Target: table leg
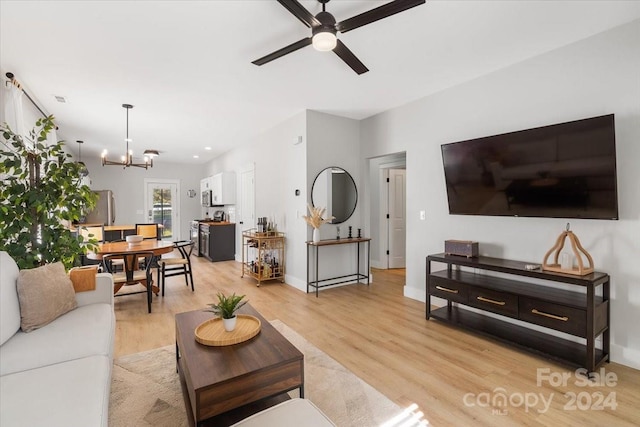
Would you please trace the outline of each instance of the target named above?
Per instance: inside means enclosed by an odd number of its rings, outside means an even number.
[[[367,264],[365,273],[367,277],[367,286],[371,285],[370,284],[370,240],[366,242],[367,246]]]
[[[360,242],[359,242],[356,244],[357,248],[357,267],[356,272],[357,270],[356,276],[358,285],[360,282],[361,284],[360,271],[360,267],[359,269],[360,263]]]
[[[319,251],[319,246],[315,246],[316,256],[316,260],[315,267],[316,273],[315,278],[316,292],[316,296],[318,299],[319,283],[318,277],[319,271],[319,255],[318,257]]]
[[[366,270],[367,278],[367,286],[369,286],[369,272],[371,269],[371,240],[368,240],[367,243],[367,272]]]
[[[309,293],[310,279],[309,260],[310,245],[308,243],[307,245],[307,249],[306,253],[307,257],[306,269],[307,283],[307,288],[306,292]]]
[[[176,361],[176,373],[180,372],[179,371],[179,349],[177,339],[175,343]]]

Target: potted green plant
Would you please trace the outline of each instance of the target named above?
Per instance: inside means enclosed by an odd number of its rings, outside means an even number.
[[[64,141],[47,144],[47,136],[55,127],[53,116],[38,119],[29,135],[23,136],[12,131],[6,123],[0,126],[0,225],[0,247],[14,258],[21,269],[33,268],[48,263],[61,261],[67,269],[79,263],[81,255],[94,248],[97,241],[89,236],[88,241],[79,236],[69,228],[72,222],[77,222],[84,213],[95,206],[97,197],[83,181],[82,171],[84,166],[72,160],[72,156],[64,151]]]
[[[235,328],[237,318],[235,312],[248,302],[246,300],[242,301],[245,295],[238,296],[234,293],[230,296],[226,297],[223,293],[219,292],[217,294],[218,300],[218,304],[209,304],[211,310],[208,310],[221,317],[226,331],[230,332],[234,330]]]

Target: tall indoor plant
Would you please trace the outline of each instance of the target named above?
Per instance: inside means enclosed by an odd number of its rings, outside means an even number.
[[[53,115],[38,120],[27,138],[13,132],[6,123],[0,126],[1,139],[0,144],[0,249],[8,252],[22,269],[31,268],[50,262],[62,261],[67,270],[77,263],[81,255],[97,241],[91,239],[84,243],[67,227],[70,223],[78,221],[85,211],[94,207],[98,197],[82,181],[81,172],[82,166],[70,160],[72,156],[63,150],[64,141],[47,145],[47,136],[55,126]]]

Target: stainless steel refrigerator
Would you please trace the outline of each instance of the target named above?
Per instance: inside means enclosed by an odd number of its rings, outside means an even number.
[[[94,191],[98,196],[98,200],[94,209],[86,215],[85,223],[90,224],[96,224],[113,225],[115,221],[115,201],[113,193],[111,190]]]

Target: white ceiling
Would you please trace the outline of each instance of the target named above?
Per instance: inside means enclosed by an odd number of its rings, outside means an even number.
[[[309,30],[275,0],[201,1],[0,1],[0,69],[14,73],[30,95],[34,96],[46,111],[55,115],[60,129],[58,137],[70,141],[84,139],[83,156],[97,155],[107,147],[114,156],[124,153],[125,111],[120,105],[127,102],[136,106],[130,113],[130,135],[135,153],[151,147],[163,153],[157,161],[201,163],[250,140],[267,129],[307,108],[358,119],[367,117],[639,18],[640,1],[434,1],[338,36],[371,71],[358,76],[332,52],[318,52],[309,46],[258,68],[250,62],[311,34]],[[326,8],[340,21],[388,2],[332,0]],[[314,14],[322,10],[318,2],[309,0],[300,2]],[[53,95],[65,96],[67,104],[57,103]]]

